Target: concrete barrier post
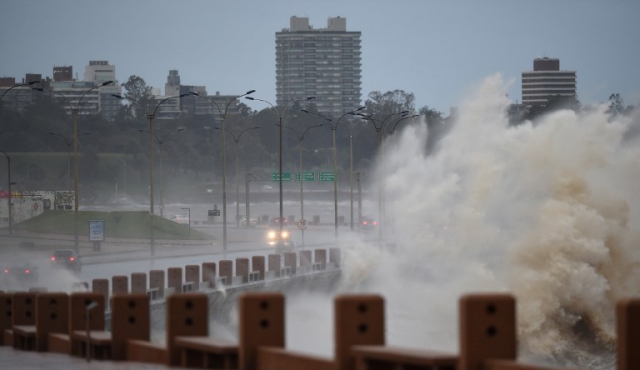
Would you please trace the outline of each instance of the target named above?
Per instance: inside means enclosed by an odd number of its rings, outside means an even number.
[[[14,292],[12,300],[12,326],[23,325],[31,326],[36,324],[36,297],[37,293],[33,292]],[[32,344],[25,343],[23,348],[17,337],[14,329],[13,336],[13,348],[30,349],[35,349],[35,343],[30,343]]]
[[[166,319],[166,339],[168,354],[168,365],[174,366],[180,364],[180,350],[175,347],[174,343],[176,336],[208,336],[208,299],[206,295],[202,293],[172,295],[167,298]]]
[[[186,265],[185,268],[185,282],[188,283],[192,283],[193,290],[199,290],[200,284],[200,266],[198,265]]]
[[[206,283],[205,285],[209,288],[215,288],[216,284],[216,262],[203,262],[202,265],[202,281]]]
[[[12,312],[12,294],[2,292],[0,295],[0,345],[9,345],[4,343],[4,334],[5,330],[10,329],[12,324],[11,322]]]
[[[303,250],[301,251],[300,252],[300,262],[299,260],[300,269],[306,273],[310,271],[311,271],[312,259],[312,255],[311,250]]]
[[[284,348],[285,343],[284,316],[284,296],[279,293],[250,293],[242,295],[239,299],[239,369],[244,370],[253,370],[257,369],[258,353],[258,347],[267,347]]]
[[[225,281],[225,285],[229,286],[232,284],[233,272],[233,261],[231,260],[223,260],[219,261],[219,269],[220,267],[219,277]]]
[[[517,355],[516,336],[516,314],[515,299],[509,294],[472,294],[463,296],[460,300],[459,337],[460,341],[459,370],[475,370],[483,367],[486,360],[515,360]]]
[[[241,278],[242,283],[247,283],[248,281],[249,269],[249,259],[247,258],[237,258],[236,261],[236,276]]]
[[[128,340],[132,339],[149,341],[150,335],[150,313],[149,304],[150,300],[146,292],[145,293],[114,296],[111,302],[113,307],[112,311],[111,330],[112,336],[111,351],[113,360],[124,360],[127,358],[126,349]]]
[[[640,368],[640,351],[638,351],[638,343],[640,343],[640,299],[636,298],[624,299],[618,302],[616,308],[617,355],[617,370],[631,370]]]
[[[350,348],[355,345],[385,345],[385,333],[384,301],[381,296],[375,295],[344,295],[337,297],[334,301],[334,329],[335,359],[336,369],[341,370],[356,369],[356,364],[355,357]]]
[[[281,255],[279,254],[269,254],[268,257],[268,270],[271,274],[276,275],[273,277],[280,277],[281,261]]]
[[[251,262],[251,271],[255,272],[259,272],[259,280],[264,280],[265,278],[265,257],[263,256],[253,256]]]
[[[284,267],[290,269],[292,274],[295,274],[297,269],[297,256],[295,252],[285,252],[284,255]]]
[[[149,289],[157,289],[157,298],[163,298],[165,294],[164,295],[165,287],[165,270],[151,270],[149,274]]]
[[[107,279],[93,279],[92,282],[92,292],[97,293],[103,294],[104,298],[102,305],[103,307],[107,307],[107,305],[109,301],[109,280]]]
[[[87,323],[89,330],[103,331],[105,328],[105,307],[104,294],[99,292],[75,292],[70,295],[69,322],[69,334],[71,338],[71,355],[82,355],[82,347],[85,342],[75,339],[73,335],[73,331],[83,330],[87,330]],[[98,305],[89,312],[89,316],[87,318],[87,306],[94,302]]]
[[[335,268],[340,268],[341,264],[341,249],[339,248],[330,248],[329,251],[329,262],[332,263]]]
[[[325,249],[316,249],[314,252],[314,265],[318,265],[320,270],[324,270],[326,269],[327,259],[327,254]]]
[[[128,294],[129,292],[129,287],[128,276],[120,275],[118,276],[113,276],[112,279],[112,295],[121,294]]]
[[[181,267],[171,267],[167,269],[167,286],[169,289],[173,289],[174,292],[178,293],[182,292],[183,276],[183,272]]]
[[[36,299],[36,351],[48,351],[48,339],[49,333],[67,333],[69,328],[69,296],[65,293],[39,293]]]
[[[147,274],[145,273],[132,273],[131,276],[131,293],[138,294],[136,293],[141,293],[146,294],[147,290]]]

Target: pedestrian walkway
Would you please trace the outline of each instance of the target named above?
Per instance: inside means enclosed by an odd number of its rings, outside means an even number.
[[[85,359],[57,353],[23,351],[14,349],[8,346],[0,346],[0,368],[7,370],[42,370],[40,369],[55,370],[84,369],[107,370],[160,369],[169,369],[169,366],[142,363],[128,362],[101,361],[93,360],[89,362]],[[171,369],[181,369],[172,366]]]

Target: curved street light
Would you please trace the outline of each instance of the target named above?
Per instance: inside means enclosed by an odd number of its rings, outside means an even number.
[[[236,227],[239,228],[240,219],[239,214],[239,156],[238,152],[239,142],[240,139],[244,133],[250,130],[258,129],[261,127],[252,127],[245,129],[236,137],[232,131],[226,129],[226,132],[231,135],[235,143],[235,153],[236,171],[235,175],[236,179]],[[249,225],[248,214],[247,216],[247,222],[246,227],[251,226]],[[214,127],[215,130],[220,130],[222,128]]]
[[[119,94],[111,94],[111,96],[121,100],[130,100],[142,108],[146,115],[149,122],[149,176],[149,182],[150,214],[150,252],[153,257],[155,254],[154,225],[154,200],[153,196],[154,192],[153,187],[153,141],[154,137],[153,130],[153,121],[158,108],[165,102],[171,99],[180,98],[190,94],[184,94],[173,96],[171,96],[161,100],[154,108],[153,112],[149,113],[146,106],[145,106],[136,99],[129,97],[125,97]]]
[[[411,112],[404,110],[406,111],[397,112],[389,115],[383,118],[380,122],[373,118],[373,114],[371,115],[357,114],[363,119],[369,121],[373,124],[377,134],[377,146],[376,150],[378,158],[382,157],[381,156],[382,136],[382,131],[387,120],[397,115],[402,115],[403,118]],[[382,229],[386,223],[383,219],[383,194],[382,185],[379,181],[378,188],[378,203],[379,225],[378,229],[379,235],[379,240],[382,240]]]
[[[222,220],[223,228],[223,251],[227,252],[227,223],[226,200],[226,143],[225,139],[226,135],[221,135],[222,149],[222,178],[223,208],[222,212],[223,222]],[[208,97],[199,95],[197,92],[190,92],[189,95],[190,95],[207,100],[215,105],[218,111],[221,122],[221,130],[226,131],[225,123],[228,107],[234,101],[242,97],[245,97],[255,92],[255,90],[250,90],[245,93],[234,97],[227,102],[224,111],[222,111],[219,105],[212,99]]]
[[[282,179],[283,169],[283,148],[282,144],[283,138],[283,114],[289,106],[296,102],[301,101],[306,101],[311,100],[317,98],[314,96],[310,96],[308,97],[295,99],[286,104],[280,112],[271,102],[261,99],[250,97],[245,97],[245,99],[259,101],[261,101],[268,104],[275,110],[279,117],[279,223],[279,230],[281,234],[283,227],[284,221],[283,212],[283,183]]]
[[[163,201],[163,188],[164,178],[163,163],[164,161],[163,148],[162,146],[164,142],[154,133],[151,134],[156,138],[156,140],[159,146],[160,156],[160,216],[163,217],[164,202]],[[143,133],[148,132],[148,131],[141,129],[136,129],[136,131]],[[180,128],[170,132],[179,132],[184,130],[184,128]]]
[[[293,128],[288,126],[286,127],[294,132],[299,142],[299,159],[300,167],[299,171],[300,177],[299,183],[300,181],[300,220],[304,220],[304,208],[303,185],[304,181],[303,174],[303,166],[302,145],[306,134],[310,129],[321,127],[326,124],[319,124],[307,128],[300,134]],[[304,248],[304,235],[305,229],[302,229],[302,245]]]
[[[11,167],[10,157],[5,151],[0,151],[2,153],[6,156],[8,164],[8,207],[9,235],[12,235],[12,207],[11,200],[12,196],[11,187],[10,166]],[[8,92],[15,88],[25,86],[29,86],[42,82],[38,80],[22,84],[15,84],[4,91],[0,97],[0,102]]]
[[[392,127],[387,133],[389,134],[393,134],[398,124],[402,121],[406,119],[409,119],[419,117],[418,113],[413,115],[403,115]]]
[[[11,185],[12,185],[11,180],[11,163],[10,156],[4,151],[0,150],[0,153],[4,154],[7,160],[8,185],[8,213],[9,231],[9,235],[12,235],[12,205],[11,200],[12,196]]]
[[[332,131],[333,141],[333,157],[334,177],[333,181],[334,189],[334,213],[335,235],[337,242],[338,232],[338,220],[337,185],[337,146],[336,133],[338,126],[340,122],[345,116],[350,115],[361,115],[357,112],[359,112],[366,108],[364,105],[354,110],[345,113],[339,117],[335,124],[332,124],[333,120],[328,118],[323,115],[319,113],[313,113],[306,110],[301,110],[304,112],[310,114],[315,114],[320,116],[324,118],[329,124]]]
[[[32,81],[27,83],[19,84],[15,84],[3,92],[1,96],[0,94],[0,102],[8,92],[15,88],[26,86],[29,86],[40,83],[42,81],[38,80],[35,80],[37,81]]]
[[[90,92],[101,87],[111,84],[114,81],[106,81],[101,84],[93,87],[85,91],[77,102],[74,107],[66,96],[56,91],[50,90],[45,90],[41,88],[34,88],[34,90],[40,91],[51,92],[60,96],[63,98],[71,110],[73,121],[73,132],[74,138],[73,142],[74,150],[74,247],[77,254],[79,251],[79,233],[78,210],[79,199],[78,182],[78,124],[79,106],[86,95]]]

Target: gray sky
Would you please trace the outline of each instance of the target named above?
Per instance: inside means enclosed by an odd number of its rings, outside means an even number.
[[[53,66],[71,65],[81,80],[89,60],[107,60],[116,67],[117,78],[122,84],[132,75],[140,75],[150,86],[163,89],[169,69],[177,69],[184,85],[205,85],[209,93],[240,94],[251,89],[257,90],[254,96],[275,103],[275,32],[288,27],[290,16],[307,16],[314,28],[325,28],[328,17],[347,17],[347,31],[362,31],[362,101],[370,92],[400,89],[416,94],[416,109],[426,105],[447,114],[451,106],[456,106],[466,90],[491,74],[501,73],[505,80],[514,80],[508,93],[512,101],[521,100],[520,72],[531,70],[534,58],[540,56],[560,58],[561,69],[577,71],[579,100],[584,104],[604,102],[611,93],[621,93],[626,104],[640,105],[640,21],[640,0],[529,1],[510,0],[456,1],[406,0],[240,0],[217,1],[189,0],[177,1],[155,0],[0,0],[0,76],[23,78],[26,72],[52,76]],[[244,101],[255,109],[265,108],[264,103]]]

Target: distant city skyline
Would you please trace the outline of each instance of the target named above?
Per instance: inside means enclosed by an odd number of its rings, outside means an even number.
[[[268,2],[195,0],[179,3],[164,0],[114,1],[106,3],[71,0],[48,1],[44,0],[2,0],[0,7],[0,77],[15,77],[18,81],[30,72],[52,77],[53,66],[72,66],[79,79],[83,78],[84,67],[92,60],[104,60],[115,66],[117,79],[124,84],[131,75],[141,76],[153,88],[163,90],[170,70],[178,70],[183,85],[204,85],[210,94],[234,95],[255,88],[255,96],[276,104],[275,34],[289,26],[290,16],[305,16],[315,28],[325,27],[328,17],[347,17],[347,30],[362,32],[362,98],[364,102],[370,92],[400,89],[415,95],[415,109],[426,106],[448,114],[450,108],[458,106],[466,91],[488,76],[499,73],[511,84],[508,91],[511,102],[521,102],[521,73],[532,70],[534,58],[545,56],[561,59],[561,70],[577,71],[577,98],[584,104],[605,103],[611,93],[620,93],[627,105],[640,105],[640,52],[635,45],[640,26],[635,18],[640,14],[640,2],[628,0],[612,2],[583,1],[539,2],[488,0],[483,2],[402,0],[393,2],[375,0],[321,1],[272,0]],[[264,104],[242,101],[255,110],[264,109]]]

